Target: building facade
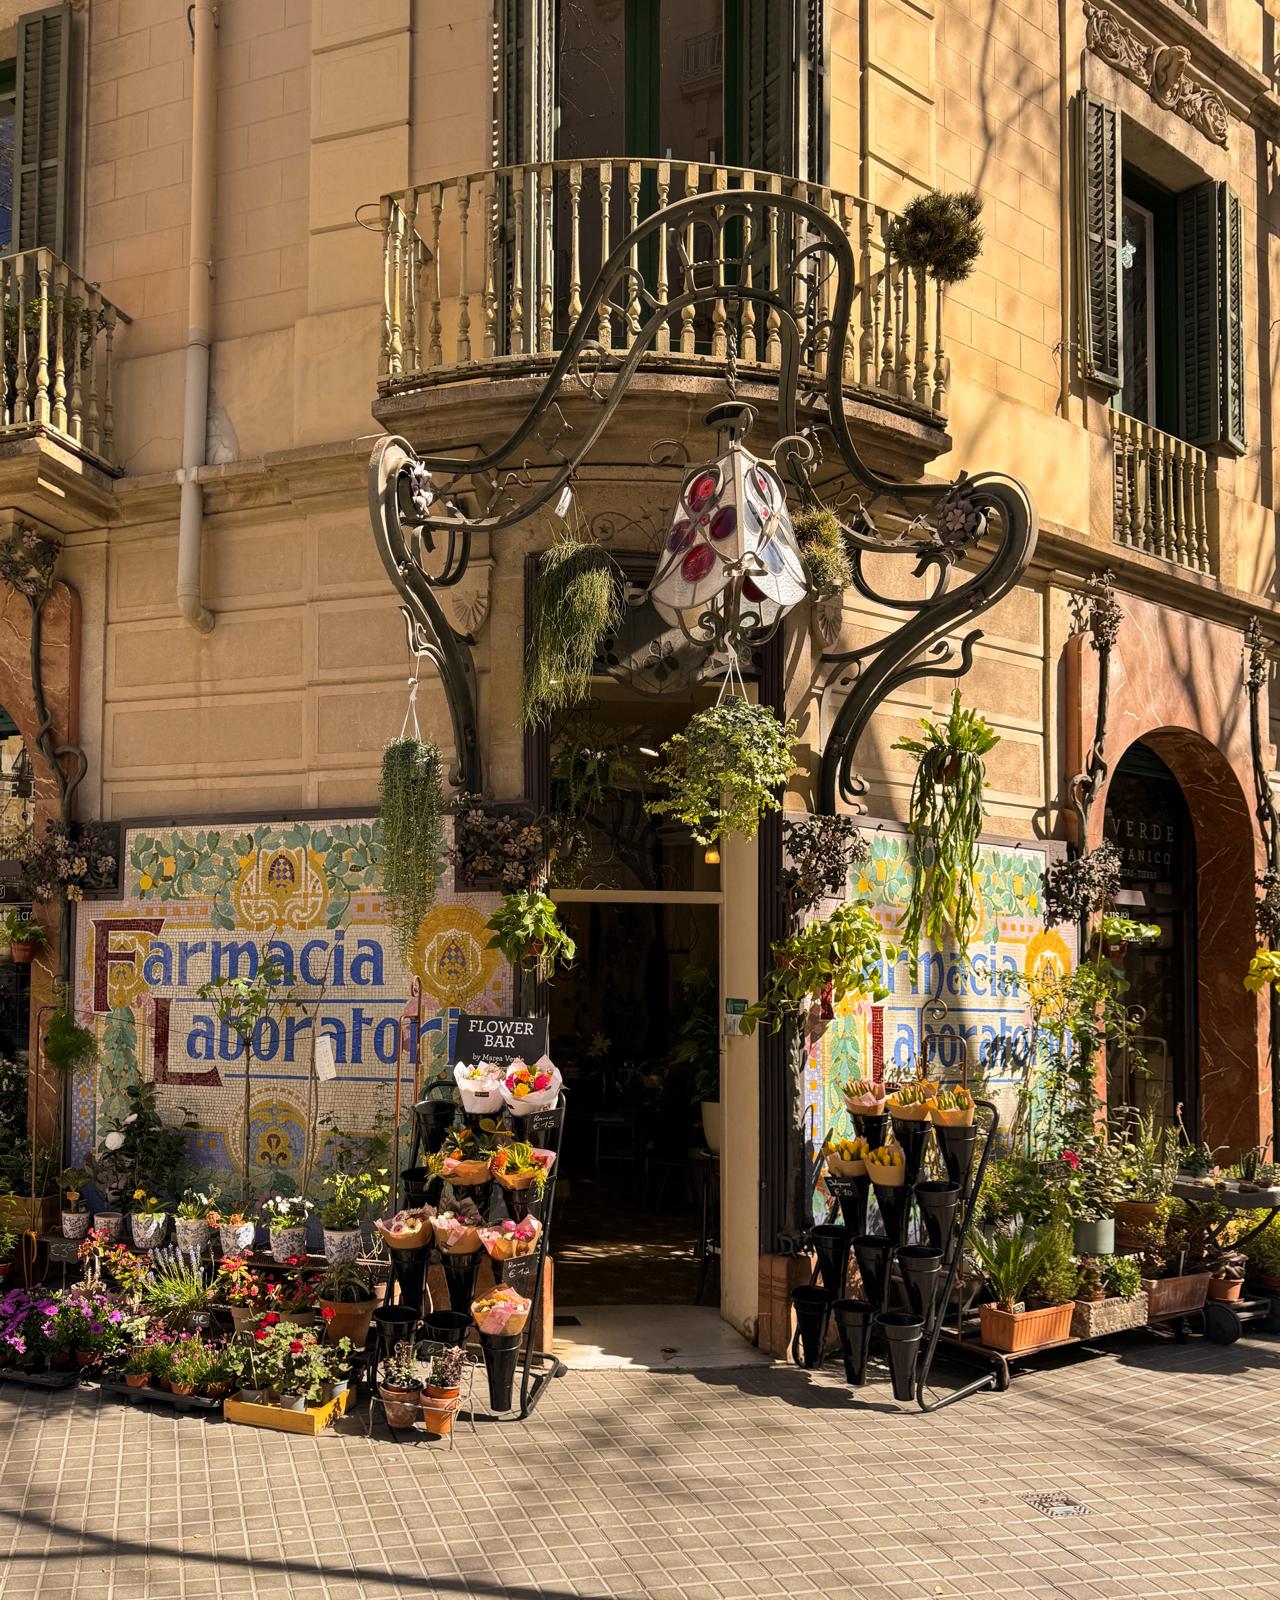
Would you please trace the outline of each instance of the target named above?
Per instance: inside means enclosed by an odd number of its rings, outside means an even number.
[[[1018,585],[985,614],[962,689],[1002,736],[988,763],[992,960],[1024,965],[1044,930],[1034,886],[1044,858],[1073,838],[1070,779],[1094,773],[1085,844],[1110,836],[1122,849],[1128,903],[1161,921],[1161,947],[1135,972],[1153,1076],[1138,1088],[1164,1117],[1179,1103],[1212,1145],[1248,1146],[1273,1132],[1267,1009],[1240,986],[1254,946],[1254,873],[1265,864],[1242,659],[1249,622],[1276,640],[1272,334],[1277,300],[1275,21],[1255,0],[699,0],[365,0],[197,0],[81,1],[34,11],[0,0],[0,133],[10,186],[4,286],[6,398],[0,437],[0,522],[7,549],[0,701],[30,763],[26,803],[38,826],[62,814],[122,824],[122,876],[110,899],[77,907],[65,955],[55,936],[9,1011],[41,1015],[63,957],[81,1013],[113,1033],[96,1080],[72,1090],[72,1137],[89,1144],[128,1070],[166,1085],[171,1107],[220,1088],[216,1038],[203,1057],[175,963],[185,939],[195,980],[218,932],[286,933],[344,997],[346,1117],[392,1072],[378,1030],[424,973],[431,1011],[510,1004],[510,979],[479,936],[493,897],[450,891],[408,970],[381,948],[376,885],[359,831],[376,811],[380,751],[406,718],[406,629],[369,528],[368,460],[386,432],[429,454],[484,460],[520,427],[612,251],[666,203],[743,188],[811,205],[845,242],[853,292],[841,374],[849,431],[876,472],[912,484],[998,470],[1027,486],[1040,536]],[[662,321],[574,475],[570,502],[476,537],[464,577],[439,598],[472,663],[479,780],[491,800],[545,805],[560,760],[594,741],[631,753],[676,729],[707,686],[690,671],[665,698],[642,682],[647,635],[593,697],[591,727],[527,736],[519,712],[530,560],[565,528],[600,539],[641,587],[664,539],[686,463],[715,454],[703,417],[733,382],[759,415],[751,444],[766,457],[792,402],[811,425],[832,355],[814,280],[810,330],[793,377],[777,330],[741,296]],[[859,1053],[823,1045],[798,1087],[775,1044],[728,1033],[723,1041],[722,1309],[739,1328],[774,1343],[804,1180],[794,1151],[799,1102],[810,1151],[822,1134],[824,1077],[885,1047],[882,1024],[858,1016]],[[779,895],[767,843],[729,842],[718,866],[611,818],[612,871],[554,888],[580,918],[642,905],[654,941],[711,956],[722,999],[754,997]],[[594,339],[505,477],[475,473],[458,491],[466,513],[500,519],[590,434],[641,327],[724,243],[694,231],[635,243],[632,303],[597,305]],[[789,812],[823,805],[823,760],[850,678],[835,658],[887,635],[907,577],[886,557],[883,578],[789,617],[763,673],[800,734]],[[892,884],[913,769],[893,742],[950,699],[946,676],[908,680],[884,699],[856,750],[860,806],[886,841],[867,889],[893,918]],[[985,237],[976,271],[945,292],[886,253],[895,214],[928,189],[978,191]],[[1073,623],[1072,595],[1106,570],[1122,612],[1099,729],[1099,654]],[[729,244],[772,289],[792,284],[802,235],[746,238]],[[419,724],[457,764],[457,726],[429,661],[415,702]],[[287,1073],[259,1117],[264,1141],[293,1161],[301,1113]],[[917,1053],[942,967],[903,998],[904,1054]],[[585,984],[558,1003],[562,1038],[596,1014]],[[207,1120],[210,1150],[239,1147],[230,1100]],[[1017,1024],[998,1008],[970,1037],[975,1056]],[[973,983],[949,981],[952,1025],[976,1002]],[[834,460],[824,485],[845,509],[855,491]],[[52,578],[29,581],[31,560],[52,554]],[[333,966],[364,937],[364,968]],[[1272,762],[1264,685],[1261,766]]]

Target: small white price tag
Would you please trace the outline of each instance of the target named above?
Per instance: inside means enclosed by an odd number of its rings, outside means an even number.
[[[317,1078],[321,1080],[331,1080],[337,1077],[337,1070],[332,1036],[326,1033],[321,1033],[316,1036],[314,1055],[314,1065]]]
[[[565,484],[556,502],[554,510],[556,516],[562,519],[566,517],[573,499],[573,492],[570,484]]]

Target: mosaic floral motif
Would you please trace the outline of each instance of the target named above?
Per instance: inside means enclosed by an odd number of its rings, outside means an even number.
[[[1040,873],[1045,859],[1040,852],[985,846],[981,849],[975,883],[979,908],[978,926],[970,932],[970,938],[986,942],[999,936],[1000,918],[1041,916]],[[876,905],[900,911],[906,908],[912,878],[906,835],[879,832],[868,835],[871,855],[852,870],[854,895],[871,899]]]
[[[280,1171],[300,1168],[305,1156],[306,1135],[302,1117],[288,1101],[273,1096],[253,1103],[250,1116],[250,1148],[254,1164],[261,1169]]]
[[[98,1113],[101,1127],[107,1128],[118,1127],[130,1110],[128,1090],[140,1082],[136,1018],[129,1005],[118,1005],[110,1012],[103,1030],[98,1085]]]

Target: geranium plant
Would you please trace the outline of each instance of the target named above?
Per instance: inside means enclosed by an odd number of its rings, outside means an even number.
[[[683,732],[675,734],[660,747],[660,764],[653,770],[653,779],[667,791],[665,796],[645,802],[648,812],[686,825],[697,843],[710,847],[729,832],[753,839],[765,814],[781,808],[777,792],[785,785],[794,769],[793,743],[798,730],[794,721],[784,725],[769,708],[734,697],[726,697],[720,704],[693,715]]]

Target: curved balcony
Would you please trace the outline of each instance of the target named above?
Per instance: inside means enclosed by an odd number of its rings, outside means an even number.
[[[726,212],[711,208],[695,226],[660,225],[632,242],[625,296],[605,301],[594,315],[593,344],[611,360],[622,361],[649,324],[640,367],[720,381],[732,358],[746,384],[776,384],[787,363],[777,312],[747,290],[774,297],[791,309],[798,327],[800,399],[827,386],[835,289],[830,255],[813,251],[812,225],[780,202],[784,196],[816,207],[848,242],[854,283],[841,380],[854,417],[908,438],[911,452],[924,461],[945,448],[950,362],[945,347],[943,296],[923,272],[903,266],[886,247],[894,213],[858,197],[771,174],[661,160],[600,159],[505,167],[425,184],[382,199],[383,309],[376,416],[389,426],[404,427],[444,403],[443,387],[481,379],[491,408],[494,379],[536,378],[551,366],[604,263],[649,218],[668,205],[691,196],[726,195]],[[705,294],[696,309],[681,292],[694,284]]]

